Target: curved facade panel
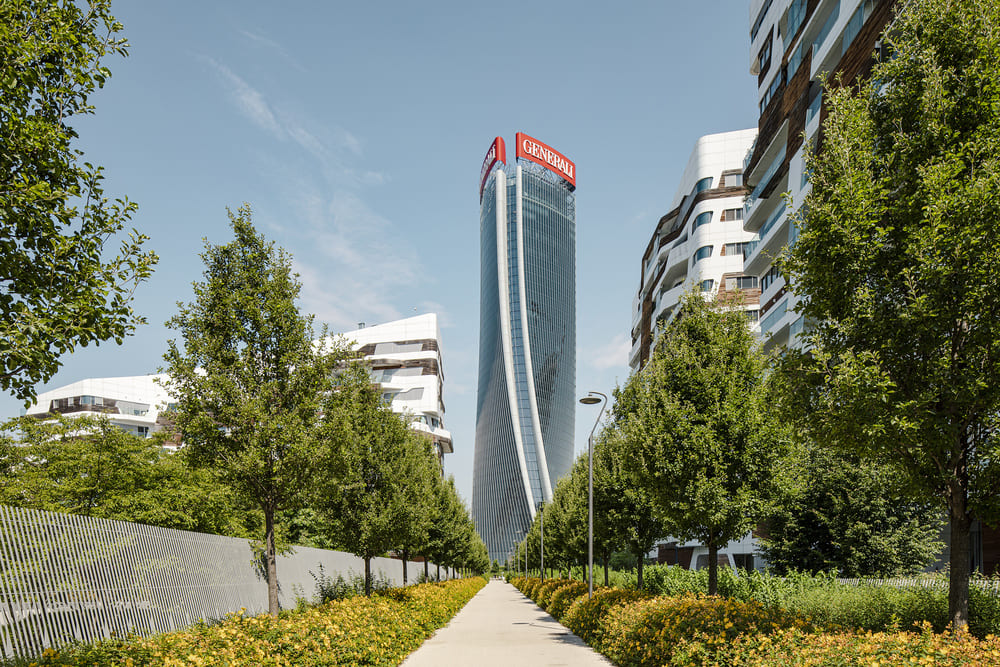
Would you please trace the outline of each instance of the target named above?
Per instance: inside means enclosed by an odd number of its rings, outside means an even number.
[[[520,159],[515,166],[494,168],[486,183],[481,206],[481,306],[480,355],[473,499],[473,519],[489,550],[491,559],[506,560],[532,520],[539,502],[550,500],[554,483],[571,468],[573,456],[575,398],[575,200],[573,185],[539,163],[537,145],[532,143],[534,158]],[[562,167],[576,168],[563,158]]]

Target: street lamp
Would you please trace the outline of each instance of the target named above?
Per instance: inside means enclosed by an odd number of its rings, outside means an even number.
[[[518,548],[521,544],[522,538],[524,535],[524,530],[516,530],[516,537],[515,556],[517,560],[517,570],[520,571],[520,564],[521,566],[520,556],[517,552]],[[526,570],[523,576],[527,576]],[[526,569],[526,562],[525,564],[525,571]]]
[[[544,561],[544,500],[538,502],[538,510],[540,514],[540,564],[541,580],[543,583],[545,578]]]
[[[607,396],[601,392],[590,391],[587,396],[580,399],[581,404],[590,405],[602,403],[601,409],[588,439],[588,598],[592,598],[593,592],[593,436],[607,403]]]

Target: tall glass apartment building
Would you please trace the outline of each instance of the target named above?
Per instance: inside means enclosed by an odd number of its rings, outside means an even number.
[[[503,141],[497,137],[484,165],[481,198],[481,301],[479,374],[472,510],[474,522],[493,559],[505,562],[531,523],[540,501],[550,501],[554,484],[572,465],[574,445],[575,383],[575,166],[558,153],[528,137],[519,133],[516,164],[505,165]]]

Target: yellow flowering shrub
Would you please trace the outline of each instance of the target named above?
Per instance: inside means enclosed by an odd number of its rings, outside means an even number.
[[[101,667],[131,667],[140,665],[191,666],[252,665],[266,667],[313,665],[397,665],[435,630],[445,624],[486,583],[481,577],[446,582],[424,584],[370,598],[354,597],[283,613],[276,618],[265,614],[251,617],[240,612],[230,615],[217,625],[199,625],[183,631],[144,638],[132,638],[71,647],[61,651],[48,651],[38,659],[38,667],[96,666]]]
[[[670,664],[676,650],[683,648],[686,661],[678,664],[716,664],[718,653],[743,634],[765,635],[788,628],[811,632],[813,626],[804,618],[777,608],[766,608],[755,602],[744,602],[717,597],[687,594],[679,597],[663,597],[616,606],[608,611],[602,622],[600,651],[621,667],[650,667]]]
[[[956,636],[950,633],[936,634],[930,624],[925,623],[919,632],[877,632],[806,633],[798,629],[785,630],[769,635],[745,635],[738,639],[721,654],[719,663],[749,667],[775,667],[779,666],[810,667],[849,665],[862,665],[866,667],[905,665],[933,665],[937,667],[995,667],[1000,664],[1000,638],[990,635],[980,640],[967,633]],[[684,657],[678,651],[667,665],[691,665],[700,663],[683,661]]]
[[[649,599],[651,595],[645,592],[631,589],[605,588],[595,589],[593,598],[581,597],[576,599],[570,606],[560,622],[595,649],[601,650],[602,621],[609,610],[618,606]]]
[[[568,583],[570,580],[558,579],[546,579],[542,585],[536,588],[533,598],[537,605],[543,609],[547,610],[552,594],[557,590]]]
[[[587,583],[574,580],[564,584],[551,595],[547,611],[555,618],[561,621],[566,612],[574,601],[582,595],[585,596],[587,592]]]

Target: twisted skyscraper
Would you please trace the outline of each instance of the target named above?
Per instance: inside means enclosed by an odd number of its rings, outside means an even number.
[[[555,482],[569,470],[573,460],[575,395],[575,165],[561,153],[522,133],[516,135],[516,163],[507,166],[504,139],[496,137],[483,163],[480,184],[481,210],[481,305],[479,374],[472,516],[493,560],[506,561],[530,524],[540,502],[550,500]]]

